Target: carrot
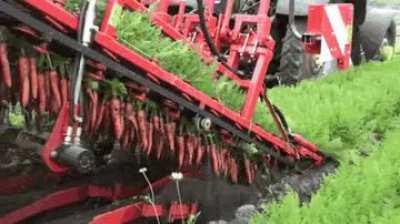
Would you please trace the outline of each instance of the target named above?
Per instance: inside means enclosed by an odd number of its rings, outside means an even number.
[[[112,121],[113,123],[114,135],[117,140],[120,140],[122,136],[123,130],[121,119],[121,103],[120,101],[117,97],[113,97],[110,101],[110,109]]]
[[[111,117],[110,101],[106,101],[108,102],[104,102],[104,107],[103,118],[100,124],[100,129],[104,131],[104,132],[108,132],[110,128],[112,119],[106,119],[110,117]]]
[[[139,110],[137,114],[137,119],[139,127],[141,139],[140,139],[142,144],[141,145],[143,149],[143,150],[147,149],[148,145],[147,125],[146,124],[146,114],[144,110]]]
[[[225,166],[224,175],[227,176],[228,176],[229,170],[229,162],[230,154],[228,150],[225,156]]]
[[[169,145],[169,147],[172,153],[176,152],[175,151],[175,139],[174,139],[176,128],[176,123],[174,122],[170,122],[165,124],[165,133],[166,133]]]
[[[139,130],[138,123],[136,119],[136,114],[134,109],[133,108],[132,104],[128,103],[126,106],[126,116],[130,123],[133,127],[132,129],[133,137],[137,135],[138,139],[139,137],[140,132]]]
[[[60,86],[59,75],[55,70],[51,70],[49,74],[50,81],[50,85],[52,96],[54,97],[55,103],[55,108],[57,112],[59,108],[60,108],[62,103],[61,100]]]
[[[224,176],[226,176],[227,167],[226,166],[226,159],[227,151],[226,149],[222,149],[220,155],[220,159],[221,165],[220,163],[220,168]]]
[[[132,104],[128,103],[126,103],[125,108],[124,118],[125,126],[125,130],[128,131],[128,140],[127,138],[128,143],[126,144],[130,145],[132,144],[135,137],[135,131],[130,118],[131,118],[133,110],[133,108]]]
[[[0,63],[1,69],[2,79],[5,84],[5,85],[7,88],[11,88],[12,84],[12,80],[11,76],[10,65],[8,58],[7,44],[4,42],[0,42]]]
[[[37,71],[37,63],[35,58],[34,57],[30,57],[29,59],[30,69],[30,74],[29,72],[30,77],[29,77],[30,79],[31,95],[34,100],[36,100],[38,95],[38,88]]]
[[[205,152],[205,151],[204,147],[200,144],[199,145],[197,148],[196,161],[196,165],[199,166],[201,164],[203,156],[204,156]]]
[[[220,174],[222,173],[222,171],[221,173],[223,165],[222,154],[222,150],[217,150],[216,153],[217,151],[218,165],[218,169]]]
[[[50,71],[46,71],[42,74],[44,74],[44,84],[47,102],[46,107],[48,111],[51,107],[48,104],[50,103],[52,99],[51,98],[50,78]]]
[[[219,164],[217,152],[217,148],[215,144],[211,144],[210,147],[210,152],[212,161],[212,165],[214,173],[214,174],[219,175]]]
[[[252,183],[254,181],[256,173],[258,169],[257,164],[253,164],[251,168],[252,173],[251,171],[252,175],[251,178],[252,176]]]
[[[231,158],[230,161],[230,165],[231,179],[233,183],[238,183],[238,166],[235,159]]]
[[[166,132],[166,123],[165,125],[164,120],[162,116],[159,116],[160,120],[159,118],[159,129],[162,136],[164,136]]]
[[[61,92],[62,104],[64,104],[68,103],[68,97],[69,99],[68,90],[69,86],[68,88],[68,82],[67,78],[63,77],[60,82],[61,82]]]
[[[97,115],[97,93],[93,90],[89,88],[86,88],[86,92],[89,97],[90,100],[87,114],[86,118],[87,122],[86,121],[87,127],[87,131],[90,131],[92,135],[95,130],[96,121]]]
[[[96,121],[95,128],[96,130],[100,128],[100,123],[101,125],[104,115],[105,109],[106,107],[105,102],[101,102],[98,107],[98,117]]]
[[[125,124],[123,117],[123,112],[124,114],[126,102],[121,102],[120,114],[119,118],[120,116],[121,127],[122,131],[121,129],[121,136],[122,138],[122,134],[123,134],[126,127]]]
[[[121,143],[122,149],[127,150],[129,144],[130,132],[130,128],[127,128],[130,126],[125,125],[125,126],[122,138],[122,145]]]
[[[162,135],[160,135],[159,140],[159,142],[157,146],[156,154],[156,158],[159,160],[161,158],[162,152],[164,148],[165,137]]]
[[[155,130],[160,131],[160,119],[159,114],[158,116],[157,114],[152,117],[152,122],[155,129]]]
[[[46,99],[45,79],[44,75],[41,73],[39,73],[37,79],[38,77],[38,83],[39,89],[38,87],[39,99],[39,113],[42,114],[46,111],[46,103],[47,97]]]
[[[180,135],[181,136],[177,136],[178,152],[177,151],[178,155],[178,161],[179,169],[183,168],[182,167],[185,153],[185,140],[184,136]]]
[[[91,131],[95,131],[95,127],[98,116],[98,110],[97,112],[98,104],[98,94],[96,90],[92,90],[93,101],[92,104],[92,114],[90,118],[91,118],[90,123],[90,128],[93,130]]]
[[[248,183],[251,184],[252,182],[251,164],[249,159],[247,158],[244,159],[244,163],[246,178]]]
[[[18,63],[19,70],[20,88],[20,102],[22,107],[26,107],[29,102],[29,61],[27,57],[25,56],[20,56]]]
[[[147,155],[150,155],[153,145],[153,137],[154,127],[153,122],[147,122],[148,124],[149,129],[148,130],[148,140]]]
[[[194,152],[194,136],[191,134],[189,134],[186,139],[186,148],[188,153],[187,154],[188,156],[187,163],[190,167],[192,164]]]

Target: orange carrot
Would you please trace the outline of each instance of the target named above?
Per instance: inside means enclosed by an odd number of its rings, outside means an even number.
[[[39,73],[37,79],[38,77],[38,83],[39,89],[38,87],[39,99],[39,113],[42,114],[46,111],[46,101],[47,101],[45,85],[45,78],[43,74],[41,73]]]
[[[50,85],[51,91],[53,98],[55,101],[55,113],[60,108],[62,103],[61,100],[60,83],[59,79],[59,75],[55,70],[51,70],[49,74],[50,81]]]
[[[114,131],[114,135],[117,140],[120,140],[122,136],[123,131],[121,121],[121,104],[120,100],[116,97],[113,97],[110,101],[110,108],[111,116],[113,124]]]
[[[37,65],[36,59],[34,57],[30,57],[29,59],[30,71],[29,75],[30,83],[30,87],[32,99],[36,100],[38,95],[38,90]]]
[[[166,133],[169,145],[169,147],[172,153],[176,152],[175,151],[175,138],[176,124],[175,122],[165,123],[165,133]]]
[[[68,90],[69,92],[68,87],[69,89],[68,84],[68,80],[64,77],[63,77],[60,82],[61,86],[61,92],[62,104],[64,104],[68,103],[68,97],[69,99]]]
[[[142,144],[141,145],[143,150],[147,149],[148,145],[147,125],[146,122],[146,114],[144,110],[139,110],[137,114],[137,119],[140,132],[141,139],[140,140]]]
[[[184,136],[180,136],[182,135],[178,136],[177,137],[178,152],[177,150],[178,157],[178,161],[179,169],[183,168],[182,167],[185,153],[185,140]]]
[[[28,105],[29,101],[29,96],[30,92],[29,87],[29,61],[27,57],[25,56],[20,56],[18,63],[19,69],[20,89],[20,102],[22,107],[26,107]]]
[[[12,84],[12,80],[11,76],[10,65],[8,58],[7,44],[4,42],[0,42],[0,62],[2,78],[7,88],[11,88]]]

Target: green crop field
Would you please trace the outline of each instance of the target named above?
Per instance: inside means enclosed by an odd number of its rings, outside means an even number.
[[[400,162],[400,57],[396,56],[394,60],[382,63],[373,63],[342,73],[337,74],[322,80],[305,82],[296,87],[288,87],[273,90],[270,94],[274,100],[283,110],[293,128],[321,146],[325,152],[333,155],[338,158],[341,164],[335,174],[326,178],[322,187],[312,198],[310,202],[302,205],[294,192],[290,193],[280,201],[265,206],[265,211],[253,217],[253,224],[270,223],[298,224],[331,223],[399,223],[400,193],[399,170]]]

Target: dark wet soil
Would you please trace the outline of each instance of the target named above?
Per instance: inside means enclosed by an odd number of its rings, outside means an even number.
[[[119,162],[97,169],[95,174],[88,176],[82,176],[72,173],[62,178],[52,176],[44,166],[40,164],[40,160],[34,150],[25,148],[10,141],[10,136],[6,142],[1,136],[0,129],[0,164],[9,164],[15,159],[17,165],[10,167],[0,167],[0,178],[4,179],[21,175],[31,176],[35,181],[28,186],[22,187],[12,195],[2,194],[0,189],[0,216],[32,202],[52,192],[81,184],[112,185],[117,182],[140,187],[147,186],[138,170],[144,165],[152,172],[148,174],[151,180],[156,180],[170,174],[173,170],[173,166],[167,166],[163,163],[156,161],[141,162],[141,166],[137,165],[139,161],[132,155],[121,154],[115,156]],[[182,199],[184,203],[198,203],[201,211],[197,223],[206,223],[212,220],[222,220],[231,221],[236,219],[237,209],[244,205],[258,205],[279,198],[291,187],[298,193],[303,201],[309,200],[312,193],[318,189],[324,175],[334,171],[336,164],[331,162],[322,167],[308,170],[303,173],[297,173],[282,177],[278,182],[269,182],[259,174],[256,179],[256,183],[250,186],[243,184],[233,185],[227,180],[215,177],[211,172],[210,165],[206,163],[198,172],[202,174],[195,178],[184,178],[180,183]],[[133,199],[126,200],[114,203],[100,199],[93,198],[84,202],[41,214],[27,221],[26,223],[52,223],[63,224],[88,223],[94,216],[133,202]],[[156,203],[167,205],[174,201],[178,201],[175,182],[156,192]],[[154,220],[142,220],[134,223],[154,223]]]

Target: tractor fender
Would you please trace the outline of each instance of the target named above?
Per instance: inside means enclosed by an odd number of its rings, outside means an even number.
[[[396,12],[392,10],[388,9],[383,9],[373,8],[367,11],[367,15],[365,21],[360,28],[360,35],[362,45],[365,55],[367,59],[372,59],[378,52],[381,46],[383,40],[387,32],[390,28],[393,23]]]
[[[295,0],[295,16],[307,16],[308,14],[308,9],[309,5],[314,4],[325,4],[329,3],[329,0]],[[289,13],[289,1],[287,0],[278,0],[276,8],[276,13],[282,15],[288,15]]]

